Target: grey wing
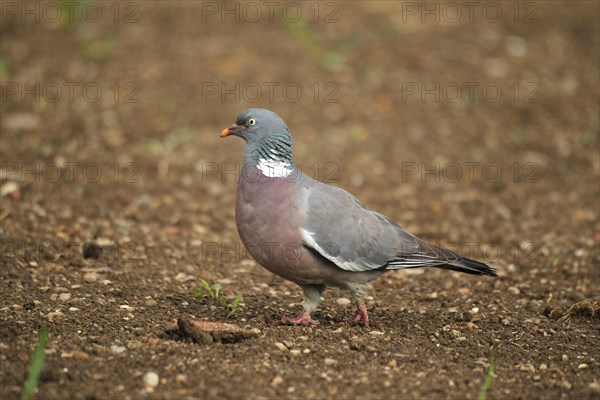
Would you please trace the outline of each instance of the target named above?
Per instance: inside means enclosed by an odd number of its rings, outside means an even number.
[[[384,268],[400,254],[410,255],[418,251],[419,246],[417,239],[385,216],[367,209],[352,195],[341,189],[316,182],[309,188],[304,188],[306,203],[307,219],[302,231],[305,244],[319,253],[342,269],[352,271],[365,271]]]
[[[420,240],[383,215],[367,209],[353,196],[341,189],[316,182],[315,184],[305,188],[307,218],[302,230],[305,245],[316,251],[342,269],[356,272],[380,269],[397,269],[440,266],[460,262],[461,257],[452,252],[435,246]]]

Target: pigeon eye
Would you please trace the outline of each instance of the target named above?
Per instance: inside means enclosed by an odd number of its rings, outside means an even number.
[[[256,124],[256,120],[253,118],[252,118],[248,120],[247,124],[250,126],[252,126]]]

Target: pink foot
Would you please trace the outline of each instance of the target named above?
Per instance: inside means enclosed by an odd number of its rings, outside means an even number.
[[[346,320],[347,322],[352,323],[360,322],[362,320],[365,326],[369,327],[369,320],[368,315],[364,301],[364,300],[360,299],[357,303],[357,309],[354,315]]]
[[[318,321],[311,318],[310,313],[305,310],[303,310],[298,316],[294,317],[288,317],[286,316],[282,317],[282,322],[287,324],[296,325],[319,325]]]

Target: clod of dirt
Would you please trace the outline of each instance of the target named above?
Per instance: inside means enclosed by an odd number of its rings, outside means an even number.
[[[235,343],[242,340],[258,336],[260,332],[257,328],[243,328],[233,324],[219,322],[201,321],[194,318],[181,318],[177,320],[177,325],[173,324],[167,327],[165,333],[169,336],[174,336],[180,339],[184,339],[188,338],[199,344],[209,344],[214,342],[231,343]]]
[[[591,299],[586,299],[573,305],[566,309],[561,307],[556,308],[548,307],[544,308],[543,314],[555,320],[571,320],[572,318],[581,319],[600,319],[600,298],[593,298]]]
[[[83,255],[84,259],[99,259],[101,255],[102,251],[102,248],[97,244],[93,242],[88,242],[90,243],[85,243],[83,247]]]

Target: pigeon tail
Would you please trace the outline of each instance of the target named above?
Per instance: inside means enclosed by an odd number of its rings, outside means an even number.
[[[451,270],[471,274],[478,275],[497,276],[495,269],[483,263],[473,260],[467,258],[463,258],[462,260],[448,264],[437,266],[439,268]]]

